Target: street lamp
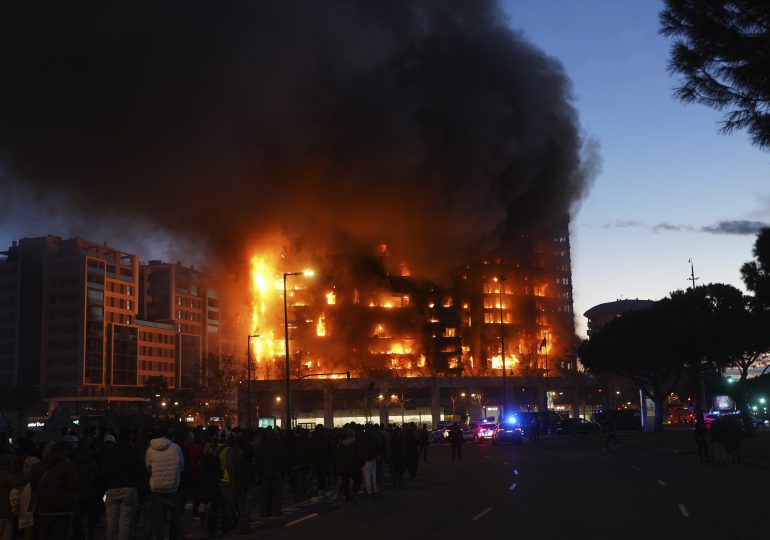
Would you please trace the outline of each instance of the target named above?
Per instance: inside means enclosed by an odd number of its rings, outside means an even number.
[[[252,396],[251,373],[252,367],[250,358],[251,354],[251,349],[250,342],[252,338],[257,338],[261,336],[258,333],[253,335],[247,335],[247,373],[248,395],[248,409],[247,420],[249,429],[253,429],[252,418]]]
[[[284,315],[285,343],[285,366],[286,388],[286,403],[285,407],[287,423],[287,430],[291,427],[292,423],[291,392],[290,367],[289,341],[288,324],[287,286],[287,277],[292,276],[303,275],[307,277],[312,277],[315,273],[311,270],[306,270],[303,272],[283,272],[283,279]]]
[[[504,330],[503,294],[503,283],[506,279],[504,274],[500,274],[494,279],[498,282],[499,286],[500,312],[501,355],[502,359],[502,389],[503,393],[502,410],[499,416],[503,417],[507,409],[507,399],[506,376],[505,351]]]

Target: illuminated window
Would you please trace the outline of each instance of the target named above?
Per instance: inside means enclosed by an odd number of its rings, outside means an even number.
[[[541,284],[533,286],[533,292],[534,296],[543,297],[545,296],[547,285]]]
[[[454,328],[445,328],[444,333],[444,337],[456,337],[456,329]]]

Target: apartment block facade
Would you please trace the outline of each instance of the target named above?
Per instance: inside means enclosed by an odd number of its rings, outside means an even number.
[[[201,356],[209,351],[208,344],[218,347],[218,303],[208,299],[216,299],[215,291],[205,289],[201,272],[180,266],[157,263],[155,267],[174,268],[173,276],[184,277],[167,281],[150,278],[149,266],[140,266],[139,257],[104,244],[99,244],[76,238],[66,239],[51,235],[38,238],[25,238],[12,244],[0,260],[0,386],[35,387],[51,408],[64,402],[81,403],[135,401],[144,400],[144,385],[150,377],[162,376],[170,388],[190,388],[201,380]],[[154,296],[146,294],[145,288],[150,282]],[[179,309],[171,310],[171,302],[178,303]]]

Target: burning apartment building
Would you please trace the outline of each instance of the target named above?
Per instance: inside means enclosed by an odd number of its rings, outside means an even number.
[[[541,391],[522,402],[511,392],[511,403],[517,408],[542,409],[546,406],[545,379],[557,379],[574,368],[575,342],[568,229],[564,228],[518,237],[509,249],[446,272],[452,277],[442,285],[413,277],[405,260],[393,265],[387,247],[382,245],[376,254],[334,257],[309,277],[294,272],[285,289],[287,329],[280,318],[266,316],[268,312],[279,313],[285,290],[279,273],[253,261],[252,293],[254,297],[250,333],[260,336],[251,342],[256,392],[282,399],[265,399],[266,408],[280,418],[285,376],[285,342],[289,340],[289,367],[292,379],[300,385],[291,399],[304,403],[304,410],[294,412],[298,422],[328,422],[331,396],[322,401],[318,389],[332,388],[322,381],[339,379],[351,372],[354,382],[334,382],[335,393],[349,396],[339,401],[346,419],[372,419],[364,410],[371,396],[360,391],[376,389],[376,396],[390,399],[389,390],[400,388],[397,398],[411,400],[409,419],[421,406],[425,420],[444,415],[441,393],[452,392],[452,388],[476,386],[474,394],[486,394],[491,408],[501,406],[502,349],[505,345],[505,370],[514,385],[526,379],[529,386],[535,378]],[[275,286],[259,288],[256,284],[271,281],[259,272],[270,274]],[[309,384],[309,398],[299,396]],[[380,418],[387,417],[387,406]]]
[[[194,262],[216,276],[220,304],[242,312],[232,326],[242,361],[252,360],[260,414],[280,416],[274,405],[285,372],[287,334],[290,374],[298,382],[298,415],[330,423],[379,408],[381,414],[395,403],[404,419],[412,408],[435,421],[457,389],[499,403],[501,374],[533,380],[553,379],[570,364],[572,325],[568,222],[596,175],[597,147],[581,128],[569,78],[560,62],[529,42],[499,2],[366,2],[299,0],[295,2],[243,2],[231,7],[191,2],[184,10],[160,10],[152,5],[98,11],[69,6],[42,20],[31,6],[19,5],[3,19],[6,40],[17,45],[5,63],[8,83],[0,88],[0,102],[15,104],[0,126],[0,170],[12,196],[10,223],[41,214],[76,235],[113,224],[115,243],[173,246],[170,260],[200,258]],[[180,292],[155,324],[200,330],[200,343],[208,342],[208,322],[184,319],[191,303],[210,301]],[[347,388],[327,386],[343,382],[308,375],[344,372],[356,375]],[[295,274],[308,266],[317,271],[313,279]]]

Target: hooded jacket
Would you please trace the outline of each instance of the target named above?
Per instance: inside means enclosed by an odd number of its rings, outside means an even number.
[[[145,455],[145,465],[150,473],[149,486],[151,491],[159,493],[173,493],[177,491],[180,483],[180,477],[184,464],[183,452],[179,446],[165,437],[159,437],[151,440]]]

